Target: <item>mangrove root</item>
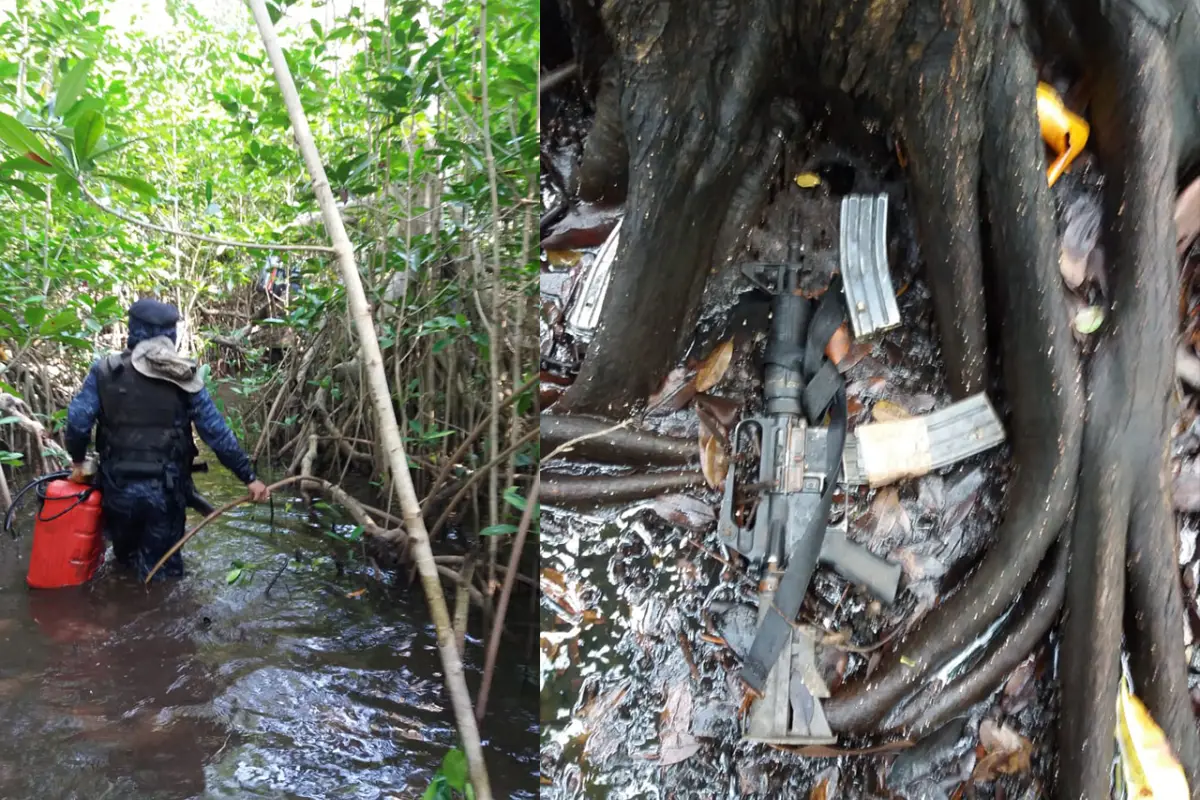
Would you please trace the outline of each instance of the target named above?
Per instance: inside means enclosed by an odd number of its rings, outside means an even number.
[[[572,444],[561,452],[565,457],[636,466],[656,465],[671,466],[699,462],[699,449],[695,441],[620,428],[613,430],[612,422],[586,417],[543,414],[540,423],[540,431],[542,451],[548,453],[570,442]]]
[[[580,508],[587,507],[594,508],[625,503],[704,485],[705,479],[700,471],[672,471],[666,472],[621,476],[585,477],[544,474],[541,486],[541,498],[545,504]]]

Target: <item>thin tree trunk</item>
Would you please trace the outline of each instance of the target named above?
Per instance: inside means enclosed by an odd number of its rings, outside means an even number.
[[[387,453],[392,482],[396,489],[413,554],[420,572],[430,613],[437,631],[439,651],[445,673],[445,681],[454,711],[475,795],[482,800],[491,800],[492,796],[481,743],[459,652],[456,647],[450,618],[410,473],[384,370],[382,355],[354,255],[290,72],[263,0],[249,1],[289,114],[298,147],[305,161],[345,286],[348,303],[360,341],[361,355],[378,421],[383,447]]]
[[[470,589],[474,577],[477,555],[477,548],[472,548],[465,556],[459,573],[455,604],[454,619],[454,630],[457,646],[460,653],[465,652],[465,638],[469,622],[470,600]]]
[[[1,465],[0,468],[0,511],[7,511],[12,505],[12,499],[10,490]]]
[[[496,168],[493,153],[490,129],[489,84],[487,70],[487,0],[482,0],[480,8],[480,31],[481,107],[483,122],[485,159],[488,173],[492,210],[492,244],[493,248],[492,307],[489,347],[489,370],[491,381],[490,401],[491,419],[489,432],[490,458],[494,461],[499,451],[499,411],[500,351],[502,338],[501,311],[501,247],[500,243],[501,223],[499,211]],[[489,527],[499,523],[499,498],[498,465],[492,467],[489,476]],[[490,598],[496,584],[496,567],[498,552],[498,540],[496,536],[488,536],[488,593]]]

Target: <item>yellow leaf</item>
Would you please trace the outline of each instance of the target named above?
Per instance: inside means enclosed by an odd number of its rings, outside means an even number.
[[[733,339],[731,338],[718,346],[699,366],[695,380],[695,384],[697,393],[703,393],[720,383],[730,365],[734,347]]]
[[[807,172],[798,174],[794,178],[797,185],[801,188],[811,188],[817,186],[821,183],[820,177],[814,173]]]
[[[1117,702],[1117,737],[1127,794],[1131,798],[1149,798],[1153,800],[1171,800],[1190,797],[1189,789],[1185,775],[1164,734],[1140,700],[1130,692],[1126,681],[1122,677]]]
[[[361,596],[367,592],[365,588],[353,591],[346,594],[346,598],[356,598]]]

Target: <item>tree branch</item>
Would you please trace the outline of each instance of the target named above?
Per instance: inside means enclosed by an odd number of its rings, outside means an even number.
[[[327,246],[305,245],[278,245],[226,240],[214,237],[177,230],[140,220],[105,205],[89,192],[80,178],[78,184],[84,198],[95,207],[127,223],[149,230],[165,234],[213,244],[255,250],[286,251],[299,251],[333,253],[333,248]]]

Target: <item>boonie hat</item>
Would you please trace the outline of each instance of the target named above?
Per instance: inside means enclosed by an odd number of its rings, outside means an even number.
[[[167,336],[158,336],[140,342],[132,351],[132,365],[137,372],[149,378],[163,380],[173,383],[188,393],[195,393],[204,387],[203,378],[199,375],[197,362],[183,357],[178,354],[175,343]]]

